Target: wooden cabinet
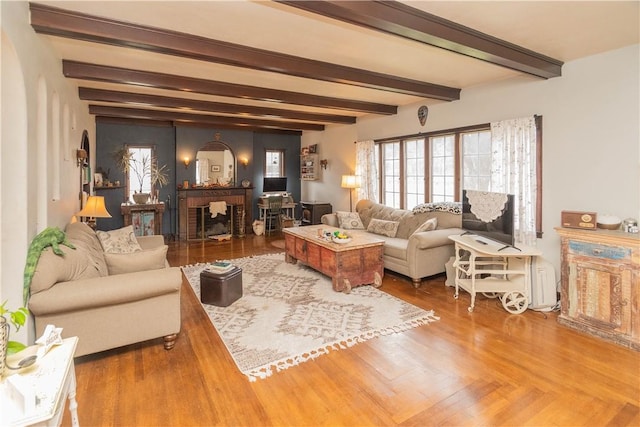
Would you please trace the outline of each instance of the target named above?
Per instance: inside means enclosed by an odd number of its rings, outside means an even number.
[[[318,237],[318,231],[334,231],[338,228],[318,226],[312,227],[296,227],[284,229],[285,245],[285,260],[290,263],[295,263],[299,261],[324,274],[331,277],[334,291],[349,292],[353,287],[371,284],[377,287],[381,285],[384,274],[383,249],[384,241],[364,233],[352,236],[352,241],[346,244],[338,244]]]
[[[319,177],[319,171],[318,154],[310,154],[306,155],[301,155],[301,180],[317,180]]]
[[[300,201],[301,211],[301,221],[302,225],[316,225],[321,223],[321,217],[324,215],[332,212],[332,205],[328,203],[322,202],[318,202]]]
[[[619,231],[607,231],[603,230],[591,231],[563,228],[555,229],[561,237],[562,258],[561,311],[558,321],[563,324],[634,349],[640,350],[640,261],[640,236]]]
[[[165,204],[161,202],[156,204],[121,204],[121,210],[124,220],[124,226],[133,225],[135,236],[162,235],[162,217],[165,210]]]

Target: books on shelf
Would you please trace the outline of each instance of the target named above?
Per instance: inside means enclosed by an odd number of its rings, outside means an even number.
[[[229,271],[233,269],[234,265],[230,262],[226,261],[216,261],[214,262],[209,264],[207,268],[207,270],[208,270],[215,273],[224,273]]]

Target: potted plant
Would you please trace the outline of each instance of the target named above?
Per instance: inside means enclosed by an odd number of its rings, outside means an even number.
[[[150,197],[150,193],[143,193],[143,185],[145,177],[149,177],[152,186],[157,185],[161,187],[168,183],[168,169],[166,165],[158,166],[157,161],[153,161],[150,156],[145,155],[140,159],[136,158],[130,150],[125,146],[114,154],[117,165],[125,174],[129,174],[130,180],[134,175],[138,183],[138,188],[132,197],[137,204],[146,204]]]
[[[4,371],[6,355],[16,353],[27,347],[23,344],[15,341],[9,341],[10,323],[13,324],[17,332],[25,324],[27,316],[29,312],[25,307],[21,307],[14,311],[10,310],[6,308],[7,300],[0,305],[0,376]]]

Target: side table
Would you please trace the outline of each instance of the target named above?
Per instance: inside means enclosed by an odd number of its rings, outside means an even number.
[[[79,427],[79,422],[77,412],[75,366],[74,365],[74,356],[78,340],[77,336],[64,339],[62,344],[54,347],[32,367],[26,368],[13,375],[19,375],[24,385],[33,389],[36,399],[35,409],[25,414],[10,397],[7,376],[0,383],[0,426],[28,426],[32,425],[59,426],[62,421],[62,415],[65,404],[65,399],[68,397],[72,426]]]
[[[520,245],[516,248],[512,247],[505,248],[502,244],[494,243],[478,236],[470,235],[453,235],[448,237],[455,242],[455,260],[453,266],[455,270],[455,291],[454,298],[458,299],[460,287],[471,294],[471,301],[467,311],[472,312],[475,305],[476,293],[480,292],[489,297],[500,297],[503,307],[512,314],[520,314],[526,310],[530,300],[531,278],[531,257],[542,255],[541,251],[536,248]]]

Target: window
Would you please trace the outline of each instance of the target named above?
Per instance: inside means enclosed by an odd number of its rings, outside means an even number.
[[[400,180],[401,175],[400,170],[400,142],[387,143],[382,145],[381,161],[382,165],[382,173],[380,174],[382,183],[381,188],[382,195],[381,199],[383,204],[396,208],[400,208]]]
[[[274,150],[267,149],[265,152],[265,166],[264,177],[284,177],[285,175],[284,164],[285,166],[284,157],[284,150]]]
[[[491,191],[492,155],[492,144],[490,123],[419,135],[411,135],[376,141],[378,148],[376,154],[381,158],[378,163],[380,182],[380,199],[383,204],[396,208],[410,209],[423,202],[460,201],[463,188],[484,191]],[[537,167],[536,228],[539,238],[542,230],[541,218],[542,184],[541,148],[542,144],[542,116],[536,116],[537,137],[535,154]]]
[[[482,191],[490,191],[491,157],[491,134],[490,130],[482,130],[482,131],[462,133],[462,177],[461,188],[466,189]]]
[[[129,168],[127,176],[127,194],[129,199],[132,199],[132,196],[135,192],[153,194],[154,189],[151,184],[151,169],[152,161],[155,159],[153,147],[147,146],[135,146],[137,147],[128,146],[127,148],[129,155]]]
[[[431,171],[430,175],[431,183],[429,202],[437,202],[452,201],[456,200],[455,181],[455,135],[443,135],[441,136],[431,137],[429,140],[430,149]]]
[[[405,175],[406,177],[405,208],[410,209],[424,202],[425,186],[425,141],[423,138],[410,140],[405,142]]]

